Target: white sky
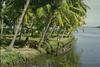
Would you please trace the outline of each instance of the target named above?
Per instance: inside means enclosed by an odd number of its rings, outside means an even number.
[[[85,26],[98,26],[99,25],[100,27],[100,0],[86,0],[86,3],[91,9],[88,10],[87,14],[86,23],[87,25]]]

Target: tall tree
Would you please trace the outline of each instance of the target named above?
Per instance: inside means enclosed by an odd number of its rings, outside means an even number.
[[[15,32],[14,38],[13,38],[11,43],[9,47],[12,48],[14,43],[19,30],[19,28],[23,20],[25,14],[29,5],[30,1],[31,0],[27,0],[23,11],[21,17],[20,16],[19,20],[16,31]]]
[[[1,34],[0,38],[2,38],[3,32],[4,20],[5,9],[6,7],[5,1],[2,1],[2,5],[0,6],[2,6],[1,11]]]

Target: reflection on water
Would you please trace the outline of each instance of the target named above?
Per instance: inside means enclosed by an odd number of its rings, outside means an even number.
[[[80,29],[78,33],[75,33],[76,38],[78,39],[77,42],[74,43],[73,46],[72,50],[67,53],[68,54],[56,56],[44,55],[36,57],[33,61],[33,64],[29,64],[20,66],[21,67],[100,67],[100,29],[96,28],[86,28],[85,28],[83,33],[81,29]]]
[[[35,58],[33,67],[79,67],[78,64],[79,66],[78,62],[79,64],[79,55],[74,52],[74,47],[70,52],[64,55],[57,56],[53,56],[47,55],[49,56],[45,55]]]

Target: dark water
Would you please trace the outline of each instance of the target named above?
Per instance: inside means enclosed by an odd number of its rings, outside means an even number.
[[[73,46],[72,50],[64,55],[55,56],[45,55],[40,56],[36,57],[33,61],[33,64],[28,64],[23,67],[100,67],[100,29],[98,28],[84,28],[84,33],[81,28],[78,32],[75,33],[76,39],[77,39],[73,45]]]

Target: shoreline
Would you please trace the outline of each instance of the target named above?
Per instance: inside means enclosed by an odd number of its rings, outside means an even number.
[[[0,62],[1,67],[5,67],[11,65],[10,67],[17,64],[22,64],[25,63],[25,64],[28,63],[28,62],[31,63],[33,59],[34,60],[34,58],[41,55],[48,54],[46,52],[43,48],[39,48],[39,50],[41,50],[41,53],[37,50],[32,48],[27,48],[27,47],[24,47],[24,48],[13,48],[13,50],[12,51],[9,51],[7,49],[6,50],[3,48],[2,47],[0,48],[1,50],[0,51],[1,53],[0,53],[0,60],[2,61]],[[61,54],[67,53],[67,50],[69,51],[71,49],[68,47],[68,44],[71,44],[72,41],[73,41],[73,38],[69,38],[68,40],[69,40],[67,43],[64,47],[59,48],[59,51],[58,50],[56,51],[56,49],[53,49],[55,51],[54,53],[50,52],[50,54],[56,56],[56,52],[58,52],[59,54],[57,54],[57,55],[60,55],[60,52]],[[61,53],[63,49],[64,53]],[[57,48],[58,46],[55,46]],[[69,48],[67,49],[67,48]],[[53,45],[52,46],[53,46]],[[65,48],[66,47],[66,48]],[[63,48],[64,48],[64,49]]]

